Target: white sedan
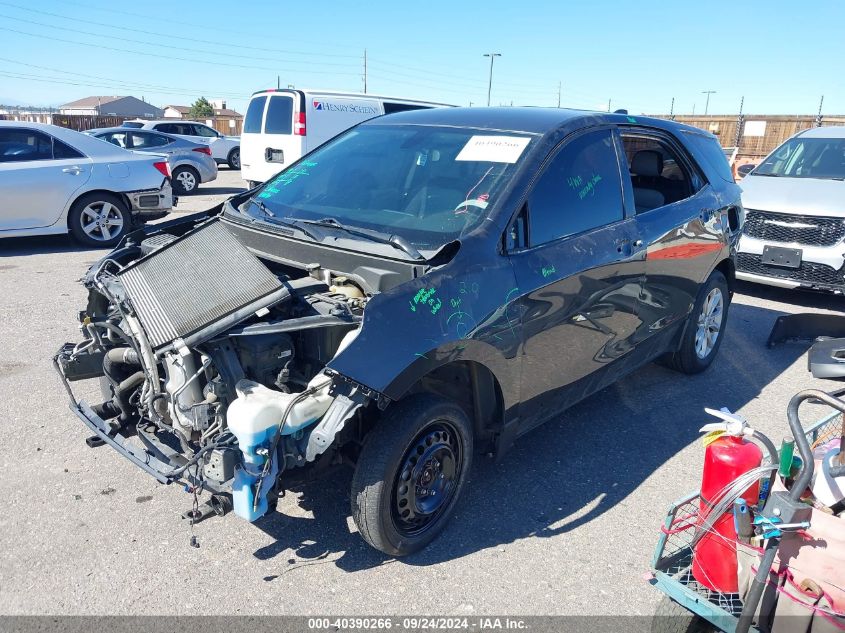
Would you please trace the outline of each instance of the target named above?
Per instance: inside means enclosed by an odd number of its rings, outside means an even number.
[[[135,226],[167,215],[174,203],[170,181],[170,171],[166,157],[133,153],[96,138],[68,129],[45,124],[0,120],[0,238],[65,233],[70,231],[77,240],[89,246],[112,246]]]

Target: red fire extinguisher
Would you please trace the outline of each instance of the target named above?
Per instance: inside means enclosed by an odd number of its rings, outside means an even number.
[[[724,422],[705,425],[701,432],[723,431],[724,433],[708,444],[705,453],[700,499],[700,515],[709,514],[719,492],[738,477],[762,464],[762,451],[757,445],[744,438],[753,433],[745,419],[726,410],[704,409],[710,414],[724,420]],[[736,545],[736,532],[732,512],[728,511],[717,517],[711,517],[708,523],[712,523],[712,528],[705,533],[694,547],[692,573],[695,580],[711,590],[723,593],[738,593]],[[759,479],[740,495],[751,505],[756,504],[759,494]]]

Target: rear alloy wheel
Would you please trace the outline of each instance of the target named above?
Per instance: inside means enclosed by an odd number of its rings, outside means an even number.
[[[462,409],[453,402],[437,396],[423,394],[410,397],[391,406],[386,415],[369,434],[357,463],[351,491],[352,515],[363,538],[375,548],[391,556],[402,556],[421,550],[444,529],[464,485],[471,460],[473,439],[471,425]]]
[[[75,202],[70,211],[68,218],[68,225],[75,238],[82,243],[89,246],[109,247],[117,244],[130,229],[131,219],[124,203],[116,197],[105,193],[94,193],[83,196]]]
[[[700,290],[698,299],[688,319],[680,346],[677,351],[666,360],[667,364],[674,369],[689,374],[699,373],[707,369],[714,359],[722,342],[730,300],[730,296],[726,279],[720,271],[714,271]]]
[[[236,170],[240,169],[240,148],[233,148],[229,153],[227,159],[227,163],[230,169]]]
[[[200,182],[199,174],[193,168],[184,166],[174,169],[172,177],[173,189],[180,195],[184,195],[194,193],[198,187]]]

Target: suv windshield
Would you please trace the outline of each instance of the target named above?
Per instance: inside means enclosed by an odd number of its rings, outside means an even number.
[[[840,179],[845,178],[845,138],[807,138],[797,137],[787,141],[774,152],[749,175],[778,176],[799,178]]]
[[[281,219],[318,220],[332,218],[342,224],[400,236],[419,249],[434,249],[471,231],[483,221],[487,209],[503,193],[532,137],[527,134],[504,134],[482,130],[410,125],[364,125],[351,130],[313,152],[265,184],[255,197],[271,214]],[[267,217],[247,201],[241,209],[263,220]]]

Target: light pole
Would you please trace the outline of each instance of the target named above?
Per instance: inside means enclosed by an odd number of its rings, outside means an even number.
[[[488,98],[487,105],[489,108],[491,97],[492,83],[493,65],[495,57],[501,56],[501,53],[487,53],[482,56],[490,57],[490,66],[488,88]]]
[[[706,95],[706,101],[704,114],[705,116],[708,114],[709,100],[711,94],[715,94],[717,92],[714,90],[706,90],[701,93]]]

